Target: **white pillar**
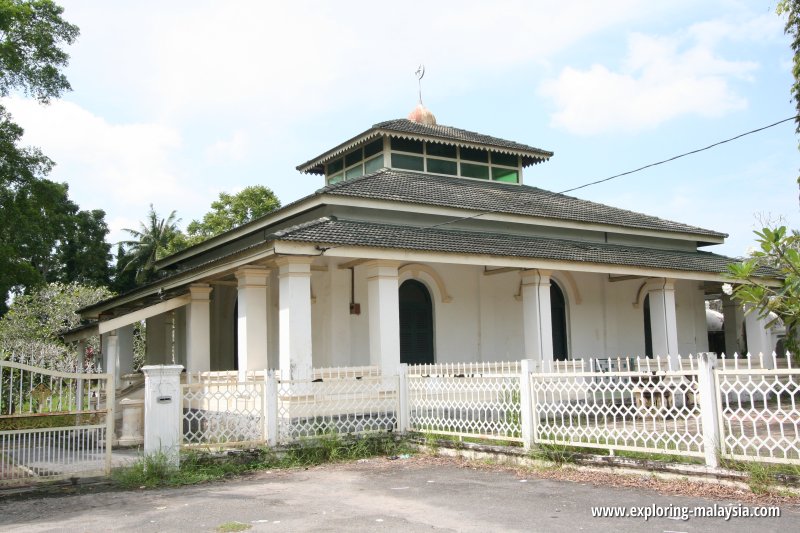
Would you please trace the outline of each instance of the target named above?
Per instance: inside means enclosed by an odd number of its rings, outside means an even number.
[[[553,348],[550,291],[550,277],[551,271],[543,270],[526,270],[521,273],[522,281],[523,321],[524,347],[525,351],[524,358],[533,360],[538,363],[553,361]]]
[[[146,319],[146,351],[145,360],[147,364],[165,364],[171,361],[171,352],[172,348],[171,341],[172,333],[169,313],[163,313]]]
[[[115,386],[118,382],[118,376],[116,375],[117,365],[116,363],[118,355],[118,345],[117,330],[113,330],[101,335],[102,368],[103,372],[114,374]]]
[[[753,356],[757,356],[760,354],[771,355],[774,349],[772,342],[772,336],[767,326],[769,318],[759,318],[759,310],[750,308],[745,310],[745,326],[747,342],[747,351]]]
[[[311,312],[311,266],[312,258],[303,256],[279,258],[276,262],[279,269],[279,364],[282,379],[309,380],[312,375],[312,335]]]
[[[731,357],[735,354],[742,352],[742,327],[744,320],[743,308],[729,296],[723,293],[722,297],[724,324],[725,352],[727,356]]]
[[[668,356],[673,365],[679,364],[679,355],[674,280],[666,279],[658,283],[660,287],[649,291],[649,301],[653,356]],[[678,369],[677,365],[672,368]]]
[[[329,360],[332,366],[347,366],[353,364],[351,357],[351,317],[349,307],[351,290],[351,269],[338,269],[335,265],[330,265],[329,269],[330,283],[329,313],[330,345],[330,355]]]
[[[208,284],[192,284],[190,288],[191,300],[187,307],[186,314],[186,359],[188,372],[204,372],[210,370],[210,296],[212,289]]]
[[[151,455],[157,453],[163,453],[171,464],[178,466],[182,427],[182,401],[180,385],[180,375],[183,368],[181,365],[165,365],[161,366],[146,366],[142,368],[145,378],[144,413],[145,417],[144,432],[144,455]]]
[[[238,303],[237,330],[238,368],[240,373],[250,370],[263,370],[268,368],[267,349],[267,278],[270,270],[260,266],[247,266],[236,271],[236,277],[238,281]]]
[[[117,352],[115,374],[116,379],[115,384],[117,388],[120,388],[122,383],[122,376],[133,373],[133,358],[134,352],[133,348],[134,340],[134,326],[132,324],[117,329]]]
[[[701,353],[698,357],[698,396],[702,425],[703,449],[707,466],[714,468],[719,466],[717,453],[721,445],[718,414],[716,401],[720,392],[715,386],[714,375],[714,369],[716,365],[716,355],[708,353]]]
[[[398,263],[393,261],[372,261],[365,264],[367,268],[368,302],[370,361],[371,365],[380,366],[382,371],[386,375],[394,375],[400,363],[400,336]]]

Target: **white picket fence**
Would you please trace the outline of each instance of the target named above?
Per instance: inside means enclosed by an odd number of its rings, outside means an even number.
[[[703,457],[714,466],[719,456],[735,459],[800,463],[799,369],[792,368],[790,360],[767,356],[714,358],[713,354],[676,358],[610,358],[544,362],[465,363],[409,366],[401,365],[398,375],[382,375],[376,367],[315,369],[312,380],[299,381],[281,380],[275,372],[258,372],[239,380],[240,374],[193,376],[182,386],[184,446],[210,447],[264,443],[272,445],[320,435],[392,431],[412,431],[474,439],[522,443],[525,447],[551,445]]]

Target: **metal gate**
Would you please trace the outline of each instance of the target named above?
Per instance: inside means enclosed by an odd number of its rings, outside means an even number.
[[[21,484],[109,473],[111,465],[111,446],[113,434],[114,385],[111,374],[62,372],[9,361],[0,361],[0,485]]]

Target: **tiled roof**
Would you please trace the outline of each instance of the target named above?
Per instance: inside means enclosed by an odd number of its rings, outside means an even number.
[[[506,234],[492,234],[455,230],[425,228],[336,219],[335,217],[325,217],[276,232],[270,237],[280,241],[312,242],[327,245],[373,247],[423,251],[544,259],[549,260],[628,266],[682,271],[703,272],[719,274],[727,271],[727,265],[739,260],[707,252],[666,250],[619,245]],[[772,274],[765,271],[764,275]]]
[[[324,174],[324,164],[353,147],[381,135],[393,135],[414,138],[429,138],[438,140],[444,143],[465,146],[481,146],[491,150],[520,155],[523,160],[523,166],[539,163],[553,156],[553,152],[523,144],[448,126],[422,124],[406,119],[396,119],[375,124],[371,128],[314,158],[296,167],[298,171],[319,174]]]
[[[385,169],[362,177],[337,183],[320,189],[318,193],[458,208],[499,213],[525,215],[550,219],[612,225],[624,227],[722,237],[727,234],[580,199],[529,186]]]

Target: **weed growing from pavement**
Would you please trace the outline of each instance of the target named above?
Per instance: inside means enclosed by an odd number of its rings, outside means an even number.
[[[239,532],[251,529],[253,525],[243,523],[241,522],[234,521],[230,522],[227,522],[220,525],[215,530],[220,533],[228,533]]]
[[[800,477],[800,465],[786,464],[771,464],[753,461],[737,461],[721,457],[720,460],[720,466],[730,469],[746,473],[748,476],[748,484],[752,492],[758,494],[764,494],[774,492],[774,486],[777,481],[777,476],[787,476]]]
[[[112,474],[115,484],[125,488],[190,485],[239,475],[254,471],[281,468],[306,467],[325,463],[347,461],[370,457],[396,455],[410,452],[410,448],[406,442],[391,435],[377,434],[373,435],[340,437],[333,435],[326,435],[304,440],[283,449],[278,452],[267,448],[237,451],[230,451],[223,456],[195,451],[182,453],[179,467],[172,466],[164,454],[154,454],[143,456],[131,466],[116,469]]]

